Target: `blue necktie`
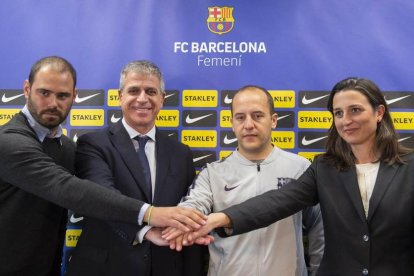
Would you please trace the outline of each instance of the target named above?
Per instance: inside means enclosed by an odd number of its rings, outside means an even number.
[[[151,177],[151,173],[148,160],[146,155],[145,152],[145,146],[148,140],[150,140],[151,139],[147,136],[136,136],[134,139],[138,141],[139,145],[138,154],[139,160],[141,164],[143,171],[144,178],[143,180],[147,195],[150,201],[151,204],[152,201],[152,190]]]

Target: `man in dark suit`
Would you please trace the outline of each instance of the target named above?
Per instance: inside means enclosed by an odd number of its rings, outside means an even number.
[[[135,61],[126,65],[121,73],[119,96],[123,117],[118,123],[100,132],[85,134],[79,138],[76,159],[76,171],[79,176],[93,181],[127,196],[152,203],[156,206],[175,206],[186,192],[195,175],[191,151],[188,147],[170,138],[158,130],[155,126],[156,117],[163,105],[165,92],[162,74],[157,66],[147,61]],[[145,275],[160,276],[201,275],[203,270],[202,263],[202,252],[207,249],[195,246],[186,249],[183,253],[175,252],[166,247],[167,243],[160,238],[160,229],[147,226],[143,227],[95,219],[87,217],[84,222],[82,233],[70,261],[68,268],[68,275]],[[143,145],[138,142],[139,138],[147,140]],[[140,153],[145,155],[144,162],[140,158]]]
[[[77,178],[73,174],[73,166],[75,146],[62,132],[60,123],[64,121],[69,112],[76,95],[76,72],[69,62],[59,57],[46,57],[33,64],[28,80],[24,81],[24,93],[27,103],[21,112],[0,129],[0,275],[59,275],[64,231],[67,218],[67,207],[83,214],[109,220],[120,221],[134,225],[149,223],[162,226],[184,223],[189,223],[194,227],[192,219],[198,220],[197,214],[190,214],[187,209],[165,208],[150,208],[143,208],[144,202],[113,192],[90,181]]]

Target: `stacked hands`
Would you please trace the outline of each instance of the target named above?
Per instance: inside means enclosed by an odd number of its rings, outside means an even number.
[[[207,216],[194,209],[183,207],[154,207],[151,212],[147,212],[144,217],[144,222],[149,222],[152,227],[145,235],[145,239],[159,246],[169,246],[172,250],[181,251],[184,246],[189,246],[195,244],[204,245],[208,245],[214,241],[214,237],[208,234],[214,229],[218,227],[224,227],[230,225],[226,215],[222,213],[212,213]]]

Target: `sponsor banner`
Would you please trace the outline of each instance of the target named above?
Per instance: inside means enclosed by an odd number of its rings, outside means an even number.
[[[194,165],[196,168],[200,168],[205,166],[208,162],[209,163],[213,162],[217,160],[216,156],[216,152],[212,150],[192,150],[193,155],[193,159]]]
[[[178,130],[159,129],[156,131],[158,131],[165,134],[166,135],[171,138],[178,141],[179,140],[178,131]]]
[[[182,113],[182,126],[185,127],[216,127],[217,125],[217,112],[213,110],[183,110]]]
[[[103,106],[104,104],[104,90],[100,89],[93,90],[79,89],[73,105],[76,106]]]
[[[83,224],[84,218],[82,215],[79,215],[75,213],[71,210],[68,210],[68,227],[69,225],[71,229],[75,229],[80,227]]]
[[[166,94],[164,98],[164,101],[163,106],[166,107],[178,107],[179,105],[179,90],[165,90]]]
[[[276,111],[277,115],[278,113],[277,124],[277,128],[293,128],[295,124],[295,112],[293,111]]]
[[[215,148],[217,145],[217,132],[214,130],[182,130],[181,135],[181,142],[191,147],[200,148],[198,147],[205,148]]]
[[[107,105],[110,107],[118,107],[119,105],[119,98],[118,89],[108,89],[107,98]]]
[[[233,131],[221,131],[220,134],[220,145],[221,147],[225,147],[236,148],[238,144],[237,139]]]
[[[160,110],[156,119],[155,125],[158,127],[178,127],[179,125],[179,111],[177,110]]]
[[[107,113],[107,125],[110,125],[115,124],[120,120],[122,119],[122,111],[120,109],[117,109],[113,110],[108,110]]]
[[[284,149],[293,149],[295,146],[295,133],[292,131],[272,131],[271,139],[272,143],[276,145],[278,147]]]
[[[183,90],[182,102],[182,106],[185,107],[217,107],[218,105],[218,94],[217,90]]]
[[[414,130],[414,112],[390,112],[393,123],[396,130]]]
[[[66,247],[76,247],[77,243],[78,240],[82,232],[82,230],[80,229],[68,229],[66,230],[66,234],[65,243]]]
[[[219,156],[220,160],[229,156],[233,151],[220,151]]]
[[[229,107],[230,109],[234,95],[237,91],[238,90],[222,90],[220,100],[222,108],[223,107]]]
[[[322,108],[326,109],[327,107],[330,91],[299,91],[299,107],[304,108]]]
[[[72,128],[70,131],[70,135],[69,137],[76,143],[79,137],[86,133],[93,132],[101,130],[102,129],[86,129],[82,128],[80,129],[76,128]]]
[[[4,125],[5,124],[11,119],[18,113],[19,113],[21,109],[0,109],[0,125]]]
[[[26,101],[26,98],[24,97],[24,93],[22,89],[0,89],[0,105],[3,106],[17,106],[15,105],[21,106],[25,105]]]
[[[400,144],[406,147],[410,148],[414,148],[414,133],[403,132],[399,132],[398,135],[398,140]]]
[[[325,129],[329,129],[332,124],[333,120],[333,118],[330,112],[328,111],[299,111],[298,114],[298,127],[301,128],[310,128]]]
[[[295,106],[295,91],[291,90],[268,90],[272,97],[274,102],[274,107],[277,108],[294,108]]]
[[[67,129],[62,127],[62,134],[66,136],[67,136],[68,132]]]
[[[231,118],[231,110],[221,110],[220,113],[220,127],[226,128],[230,128],[232,127]]]
[[[313,162],[314,159],[316,155],[322,154],[324,152],[298,152],[298,155],[303,157],[307,159],[311,162]]]
[[[104,110],[102,109],[72,109],[70,112],[70,125],[73,126],[103,126],[104,124]]]
[[[325,150],[326,141],[328,136],[328,132],[307,132],[299,131],[298,136],[298,147],[302,149],[320,149]]]
[[[398,108],[405,108],[410,109],[414,108],[414,91],[386,91],[388,92],[383,92],[385,101],[386,101],[389,107],[389,108],[393,109]]]

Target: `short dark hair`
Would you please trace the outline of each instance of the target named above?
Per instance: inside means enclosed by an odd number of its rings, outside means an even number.
[[[35,62],[31,68],[28,79],[30,86],[34,81],[35,77],[38,71],[42,68],[49,65],[53,67],[53,68],[61,73],[68,72],[71,74],[73,80],[74,88],[76,87],[77,80],[77,76],[76,71],[70,62],[63,58],[58,56],[49,56],[41,59]]]
[[[254,85],[246,85],[241,88],[234,94],[233,99],[235,98],[238,93],[239,95],[239,93],[249,89],[257,89],[261,91],[266,95],[269,109],[270,113],[270,115],[273,115],[275,113],[274,108],[274,104],[273,99],[271,95],[268,90],[260,86]],[[232,100],[231,107],[231,113],[233,116],[233,102]]]
[[[381,104],[385,108],[382,120],[378,123],[376,131],[375,144],[376,149],[381,155],[378,161],[384,161],[390,164],[399,163],[404,163],[401,155],[410,151],[410,150],[404,147],[399,144],[397,136],[389,110],[388,106],[382,93],[376,84],[369,79],[351,77],[338,82],[333,88],[329,96],[327,108],[333,115],[333,97],[339,92],[354,90],[359,92],[365,96],[372,107],[375,111]],[[339,169],[343,169],[355,164],[355,157],[352,152],[350,145],[339,135],[334,123],[335,117],[329,131],[324,158],[332,163]]]

